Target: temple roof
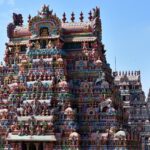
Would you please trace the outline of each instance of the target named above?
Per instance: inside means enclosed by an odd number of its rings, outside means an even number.
[[[47,121],[51,121],[53,118],[52,114],[51,116],[34,116],[34,118],[38,121],[43,120]],[[17,117],[18,119],[18,121],[27,121],[32,117],[30,116],[20,116],[22,117]]]
[[[24,26],[16,26],[15,30],[14,28],[14,33],[13,34],[15,38],[18,38],[24,36],[31,36],[31,32],[29,31],[28,27]]]
[[[20,45],[24,45],[28,44],[29,40],[27,39],[23,39],[19,40],[19,43],[18,42],[18,41],[11,41],[7,44],[10,46],[13,46],[18,44]]]
[[[137,76],[133,75],[129,75],[131,76],[125,75],[119,75],[115,77],[115,81],[127,82],[134,81],[139,81],[140,77],[140,75],[135,75]]]
[[[93,14],[90,10],[89,17],[89,21],[83,21],[83,13],[80,14],[79,22],[75,22],[75,20],[74,13],[71,14],[71,22],[66,22],[66,16],[62,16],[64,17],[61,21],[52,10],[49,9],[49,6],[45,5],[44,5],[40,11],[38,11],[38,14],[32,17],[29,15],[28,21],[28,25],[27,26],[23,26],[23,18],[21,14],[19,14],[13,13],[13,22],[10,23],[7,28],[8,37],[10,38],[10,42],[11,41],[15,38],[24,38],[26,37],[31,38],[31,36],[39,36],[41,32],[41,28],[48,28],[48,33],[50,36],[51,37],[59,35],[67,36],[68,35],[76,34],[80,36],[80,34],[85,34],[89,33],[94,36],[99,38],[99,36],[101,32],[101,27],[100,12],[99,8],[95,7],[97,8],[93,9]],[[81,41],[81,39],[67,39],[67,41],[74,42],[79,41],[77,40]],[[86,41],[91,41],[91,39],[90,39]]]
[[[61,26],[62,31],[64,34],[68,33],[66,34],[77,33],[91,33],[92,31],[92,22],[71,22],[69,23],[62,23]],[[28,27],[24,26],[16,26],[13,31],[13,38],[29,37],[33,34],[30,32]],[[53,38],[58,38],[57,36]]]
[[[70,22],[68,23],[62,23],[62,29],[64,33],[76,33],[87,32],[91,32],[92,30],[92,22]]]
[[[44,142],[56,141],[56,139],[55,135],[32,135],[34,136],[28,135],[21,136],[17,135],[14,135],[10,133],[9,134],[7,138],[8,141],[46,141]]]
[[[88,41],[86,42],[90,41],[94,41],[98,38],[94,37],[87,36],[85,37],[80,36],[82,37],[79,36],[79,37],[65,38],[64,41],[67,42],[79,42]]]

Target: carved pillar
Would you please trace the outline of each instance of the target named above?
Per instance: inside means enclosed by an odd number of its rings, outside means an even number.
[[[36,150],[38,150],[39,144],[40,143],[34,143],[36,148]]]
[[[48,143],[43,143],[43,146],[44,150],[48,150]]]
[[[142,149],[140,150],[145,150],[145,139],[146,138],[142,137]]]
[[[26,146],[27,150],[29,150],[29,145],[31,144],[27,143],[26,142]]]
[[[43,149],[46,150],[46,143],[43,142]]]
[[[12,150],[15,150],[15,143],[12,143],[11,146],[12,146]]]
[[[18,150],[22,150],[22,144],[20,143],[18,143]]]

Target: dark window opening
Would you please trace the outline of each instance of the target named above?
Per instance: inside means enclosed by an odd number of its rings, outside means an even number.
[[[26,45],[22,45],[20,51],[22,52],[26,52],[26,47],[27,49]]]
[[[135,86],[135,89],[139,89],[139,86]]]
[[[129,89],[132,90],[132,85],[129,85]]]
[[[23,142],[22,145],[22,150],[27,150],[26,144]]]
[[[103,112],[107,112],[108,108],[107,106],[103,108],[102,111]]]
[[[126,96],[124,96],[122,97],[123,101],[126,101]]]
[[[92,48],[92,44],[93,43],[89,42],[89,48]]]
[[[29,148],[29,150],[36,150],[36,146],[32,143],[30,143]]]
[[[47,40],[41,40],[41,49],[45,49],[47,44],[46,41]]]
[[[81,46],[81,42],[77,42],[73,43],[74,42],[70,43],[65,43],[63,47],[63,49],[81,49],[82,47]]]

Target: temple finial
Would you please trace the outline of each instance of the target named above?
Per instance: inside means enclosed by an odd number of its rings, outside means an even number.
[[[31,18],[31,17],[30,13],[28,17],[28,22],[30,22]]]
[[[54,13],[55,18],[56,17],[56,13]]]
[[[53,12],[53,10],[49,10],[49,5],[46,5],[44,4],[41,11],[38,12],[38,15],[42,17],[44,17],[51,16]]]
[[[80,17],[81,18],[79,18],[82,23],[84,18],[83,16],[83,12],[81,10]]]
[[[66,13],[64,11],[63,16],[62,20],[64,24],[66,21]]]
[[[75,18],[75,16],[74,12],[72,12],[71,17],[71,21],[74,22]]]
[[[23,24],[23,19],[22,14],[19,14],[13,13],[13,24],[16,26],[22,26]]]
[[[93,16],[92,17],[93,19],[101,17],[100,16],[100,8],[96,7],[97,8],[93,8]]]
[[[90,22],[92,19],[92,12],[90,10],[89,15],[89,17],[88,18]]]

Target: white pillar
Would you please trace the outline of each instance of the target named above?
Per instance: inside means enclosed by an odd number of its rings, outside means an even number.
[[[36,147],[36,150],[38,150],[39,143],[34,143]]]
[[[29,143],[26,143],[27,150],[29,150]]]
[[[142,150],[145,150],[145,140],[143,136],[142,139]]]

